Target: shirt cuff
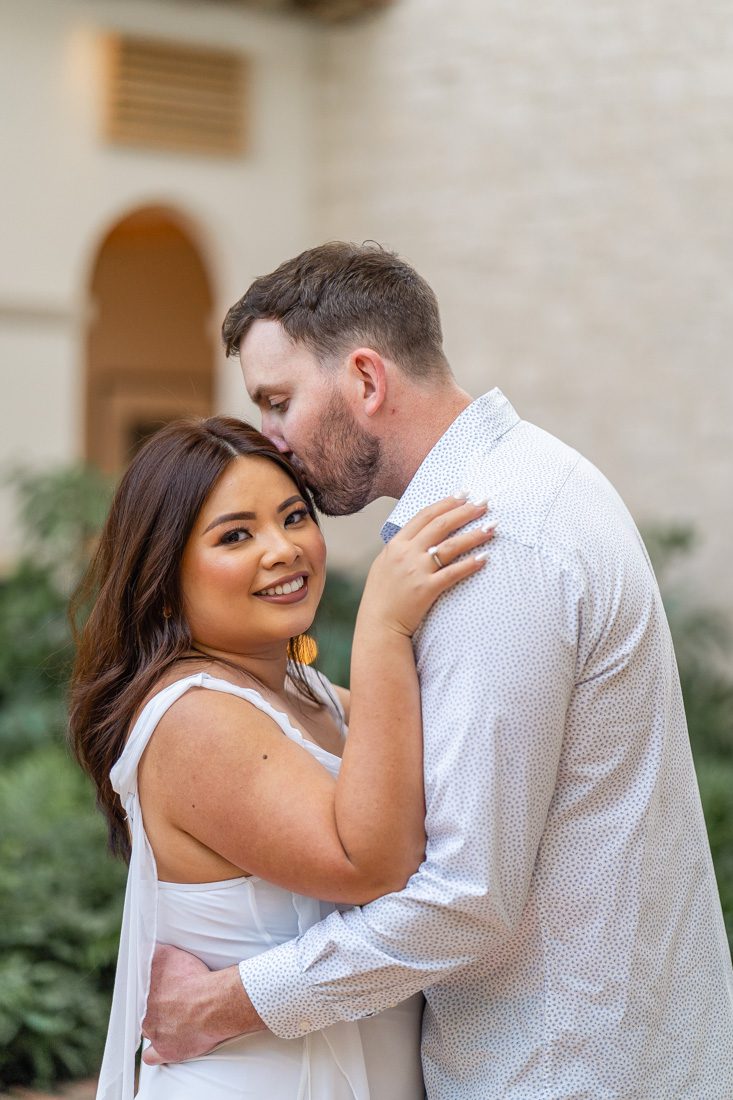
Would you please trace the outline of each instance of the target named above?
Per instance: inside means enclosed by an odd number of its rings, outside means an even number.
[[[316,1003],[312,989],[302,974],[298,961],[295,941],[290,941],[239,963],[239,973],[245,990],[259,1015],[272,1033],[281,1038],[292,1039],[331,1026],[341,1018],[331,1012],[321,1003]]]

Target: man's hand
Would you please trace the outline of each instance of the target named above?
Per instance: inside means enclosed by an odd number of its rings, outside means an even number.
[[[195,956],[170,946],[158,945],[153,958],[151,985],[142,1033],[153,1043],[144,1053],[143,1060],[150,1065],[188,1060],[206,1053],[225,1040],[238,1035],[264,1030],[265,1026],[243,988],[237,966],[212,972]]]

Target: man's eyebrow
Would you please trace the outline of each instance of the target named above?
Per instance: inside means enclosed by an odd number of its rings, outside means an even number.
[[[270,395],[274,393],[281,393],[286,387],[282,385],[263,384],[256,387],[250,395],[252,402],[258,406]]]
[[[221,515],[212,521],[206,528],[203,533],[204,535],[217,526],[237,520],[253,520],[257,518],[255,512],[234,512]],[[279,505],[276,511],[279,514],[295,503],[306,503],[300,494],[295,494]]]

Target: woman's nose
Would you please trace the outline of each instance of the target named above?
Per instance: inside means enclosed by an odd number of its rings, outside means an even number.
[[[280,564],[291,564],[299,558],[301,550],[296,540],[283,530],[278,530],[271,533],[268,537],[263,554],[263,564],[270,568]]]

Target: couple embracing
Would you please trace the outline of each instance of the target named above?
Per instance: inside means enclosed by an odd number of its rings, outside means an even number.
[[[72,691],[71,732],[77,755],[97,785],[113,848],[130,862],[119,961],[98,1100],[128,1100],[134,1093],[134,1051],[146,1035],[138,1096],[147,1100],[417,1100],[525,1100],[729,1100],[733,1094],[733,978],[667,623],[648,557],[628,512],[610,484],[581,455],[520,418],[498,389],[474,401],[457,386],[444,355],[436,297],[414,269],[379,246],[333,243],[308,251],[256,281],[227,314],[223,337],[261,414],[263,433],[226,416],[169,425],[143,447],[119,485],[88,582],[97,599],[81,635]],[[381,533],[386,545],[370,569],[355,629],[350,694],[303,663],[302,636],[313,620],[323,587],[325,552],[315,510],[347,515],[382,495],[398,500]]]

